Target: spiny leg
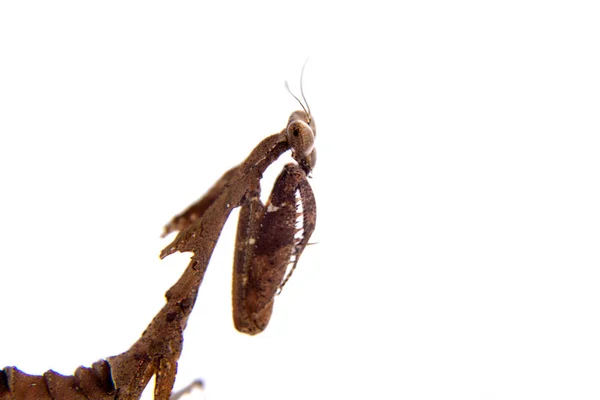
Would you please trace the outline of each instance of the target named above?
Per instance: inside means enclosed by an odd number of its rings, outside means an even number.
[[[234,266],[233,289],[233,304],[234,324],[239,331],[253,335],[265,329],[270,319],[274,298],[284,282],[288,267],[292,261],[295,266],[314,229],[316,221],[316,207],[314,198],[303,169],[296,164],[287,164],[277,179],[267,205],[263,206],[259,198],[259,190],[242,208],[238,225]],[[300,238],[295,238],[297,231],[296,222],[298,217],[296,204],[298,197],[302,203],[302,234]]]
[[[290,278],[294,271],[301,255],[305,248],[309,244],[309,240],[316,225],[316,203],[312,189],[306,177],[303,179],[298,179],[298,185],[297,208],[301,208],[300,213],[297,213],[297,217],[301,217],[301,225],[298,229],[300,234],[299,237],[295,237],[295,246],[293,252],[293,262],[291,268],[279,286],[278,290],[278,294],[280,294],[283,288]]]

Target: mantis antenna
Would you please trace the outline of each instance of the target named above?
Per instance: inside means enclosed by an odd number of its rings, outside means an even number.
[[[306,64],[308,62],[308,58],[303,65],[301,72],[300,82],[300,86],[301,96],[304,101],[304,103],[292,92],[287,81],[285,81],[285,86],[288,91],[299,103],[308,116],[308,122],[310,123],[312,115],[310,111],[310,108],[307,101],[303,91],[303,77]]]

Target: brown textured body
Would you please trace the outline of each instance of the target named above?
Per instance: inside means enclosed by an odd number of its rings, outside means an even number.
[[[100,400],[116,398],[116,391],[111,376],[110,365],[102,359],[90,368],[79,367],[73,376],[65,376],[50,370],[40,376],[26,374],[14,367],[8,367],[0,371],[0,400],[28,399],[43,400],[67,399],[74,400],[96,399]]]
[[[166,400],[170,398],[177,371],[177,363],[182,350],[184,331],[213,251],[225,223],[234,208],[241,207],[234,273],[234,317],[238,330],[254,335],[265,328],[271,315],[274,297],[287,281],[314,229],[316,220],[316,204],[306,177],[316,163],[316,151],[314,147],[315,125],[309,111],[292,113],[285,130],[262,140],[242,163],[226,172],[202,198],[178,215],[165,227],[164,234],[179,231],[178,235],[161,253],[161,259],[175,252],[192,252],[193,256],[180,278],[166,293],[167,303],[156,315],[138,340],[125,352],[94,363],[92,368],[79,367],[73,376],[64,376],[50,370],[41,376],[25,374],[13,366],[0,370],[0,400],[31,399],[101,399],[138,400],[152,376],[156,375],[154,399]],[[267,167],[289,149],[298,164],[287,165],[278,179],[266,208],[260,201],[260,180]],[[297,227],[297,203],[302,205],[302,225]],[[288,275],[284,277],[289,264],[293,265]],[[299,227],[303,235],[296,235]]]

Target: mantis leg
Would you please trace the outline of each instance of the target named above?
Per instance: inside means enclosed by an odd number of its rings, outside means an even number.
[[[286,273],[290,265],[294,268],[315,227],[316,221],[316,203],[305,173],[298,164],[288,164],[276,180],[273,190],[266,206],[259,199],[260,189],[241,208],[238,225],[234,263],[232,296],[234,325],[238,331],[254,335],[265,329],[272,313],[274,298],[278,291],[287,280]]]

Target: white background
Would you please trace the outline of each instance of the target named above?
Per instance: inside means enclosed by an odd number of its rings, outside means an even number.
[[[0,2],[0,325],[0,367],[11,365],[38,375],[51,368],[63,374],[128,349],[164,303],[164,293],[186,267],[189,254],[176,254],[160,262],[157,254],[173,238],[159,239],[163,224],[197,198],[228,168],[240,162],[263,137],[281,130],[298,105],[283,87],[286,79],[297,93],[301,66],[309,56],[303,87],[318,125],[318,162],[311,181],[318,205],[317,229],[294,275],[277,302],[267,331],[253,338],[236,332],[231,321],[230,288],[235,216],[227,224],[212,259],[187,330],[176,386],[181,387],[199,376],[207,382],[207,399],[595,399],[600,398],[600,50],[600,15],[593,1],[413,2],[210,2],[37,2]],[[287,153],[265,178],[265,193],[282,165],[291,159]]]

